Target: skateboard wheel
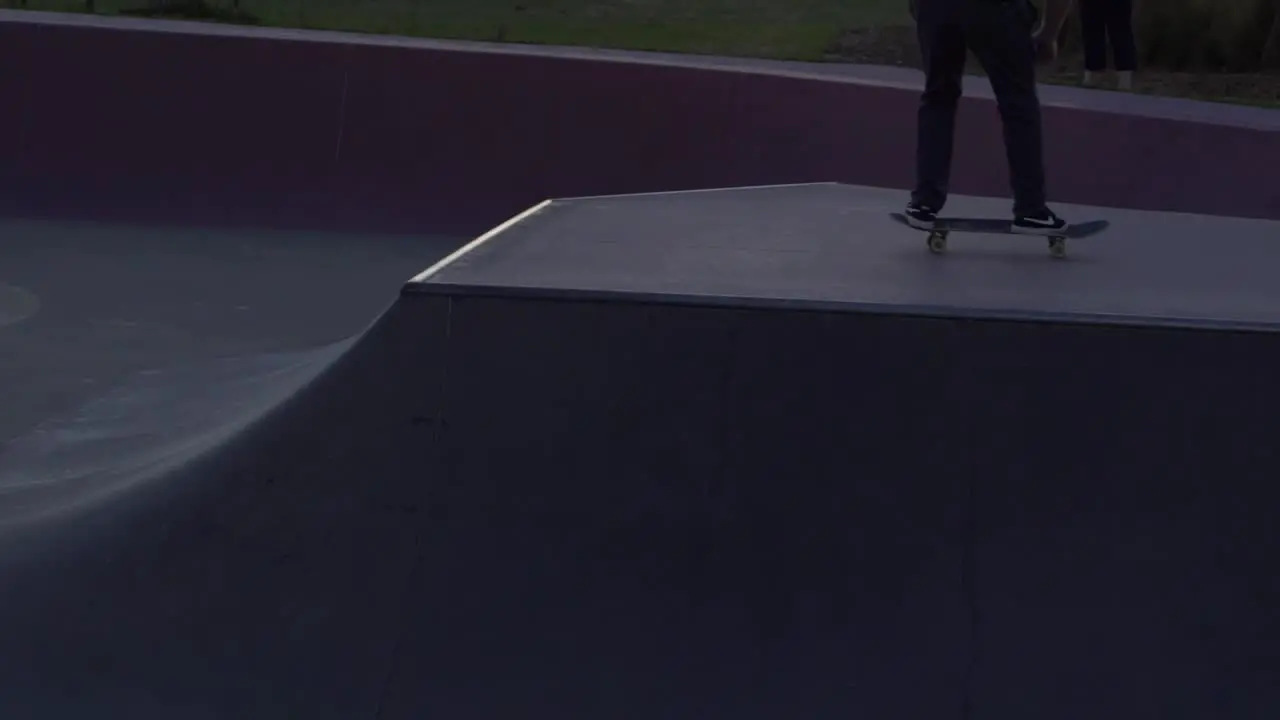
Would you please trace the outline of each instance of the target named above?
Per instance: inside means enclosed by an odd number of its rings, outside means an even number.
[[[1049,248],[1051,256],[1058,259],[1066,257],[1065,238],[1052,238],[1049,242]]]
[[[927,240],[928,248],[935,253],[940,253],[944,251],[946,246],[946,234],[944,233],[935,231],[930,233]]]

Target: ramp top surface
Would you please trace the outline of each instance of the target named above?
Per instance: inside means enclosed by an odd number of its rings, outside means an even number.
[[[925,234],[894,222],[888,213],[900,211],[907,197],[902,191],[828,183],[554,200],[542,203],[487,233],[410,281],[408,292],[566,297],[826,309],[947,316],[1277,329],[1280,321],[1280,222],[1064,205],[1054,205],[1069,221],[1109,220],[1112,227],[1098,236],[1069,241],[1066,260],[1051,259],[1044,238],[1004,235],[952,234],[946,255],[933,255],[925,247]],[[946,215],[1009,217],[1008,200],[953,196],[944,210]]]

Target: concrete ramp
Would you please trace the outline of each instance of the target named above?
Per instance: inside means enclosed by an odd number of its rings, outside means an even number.
[[[0,453],[0,529],[29,526],[60,515],[77,515],[135,489],[136,485],[204,453],[237,433],[313,378],[347,343],[337,344],[308,351],[249,356],[140,372],[64,417],[55,417],[4,445]]]
[[[1067,207],[1069,217],[1111,219],[1110,232],[1072,245],[1068,261],[1051,260],[1041,239],[954,237],[949,256],[929,255],[921,235],[891,222],[896,192],[826,184],[555,201],[534,208],[425,271],[341,358],[241,432],[122,502],[9,535],[0,596],[0,713],[7,717],[412,718],[997,718],[1264,717],[1279,705],[1280,589],[1272,570],[1280,542],[1273,518],[1280,464],[1270,444],[1271,415],[1280,400],[1276,224]],[[999,212],[999,202],[957,197],[956,213]]]
[[[0,656],[0,713],[10,717],[251,718],[308,717],[373,717],[392,662],[392,652],[405,612],[405,592],[435,468],[436,446],[430,416],[439,387],[444,314],[413,302],[394,306],[351,349],[316,378],[234,437],[112,501],[7,532],[0,614],[5,621]]]

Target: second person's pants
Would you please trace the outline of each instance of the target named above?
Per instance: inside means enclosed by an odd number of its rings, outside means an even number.
[[[1134,71],[1136,67],[1136,46],[1132,21],[1133,9],[1132,0],[1080,0],[1081,31],[1086,71],[1101,72],[1107,69],[1108,45],[1111,50],[1114,67],[1117,71]]]

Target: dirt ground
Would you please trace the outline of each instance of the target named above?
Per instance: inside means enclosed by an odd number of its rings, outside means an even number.
[[[1280,108],[1280,74],[1246,74],[1170,72],[1155,68],[1141,68],[1134,78],[1134,92],[1239,103]],[[828,60],[892,65],[920,68],[920,58],[913,26],[886,26],[888,27],[849,30],[829,49]],[[1083,63],[1078,55],[1066,54],[1053,66],[1046,66],[1040,73],[1042,81],[1060,84],[1081,85]],[[1102,77],[1098,87],[1115,88],[1113,77]],[[980,67],[971,57],[968,72],[981,75]]]

